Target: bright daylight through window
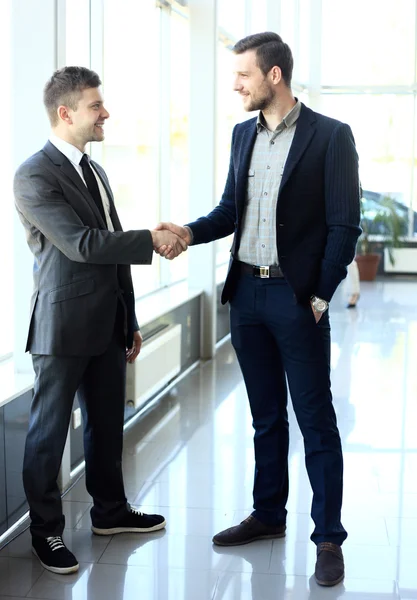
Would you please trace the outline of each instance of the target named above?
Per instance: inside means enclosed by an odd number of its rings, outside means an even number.
[[[13,327],[14,321],[13,298],[14,292],[13,288],[14,272],[13,246],[14,210],[12,186],[12,173],[11,152],[2,152],[0,163],[0,179],[2,183],[2,219],[4,224],[0,238],[0,250],[2,274],[2,281],[7,291],[0,294],[0,359],[13,351],[14,337]],[[0,94],[0,115],[11,115],[11,50],[10,27],[10,0],[3,0],[0,4],[0,66],[2,81],[2,90]],[[2,145],[4,149],[11,148],[11,118],[4,118],[2,125]]]

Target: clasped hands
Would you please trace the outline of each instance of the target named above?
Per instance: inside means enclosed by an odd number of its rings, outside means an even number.
[[[191,242],[189,231],[183,227],[170,222],[161,222],[151,232],[154,250],[157,253],[161,256],[171,260],[186,250]]]

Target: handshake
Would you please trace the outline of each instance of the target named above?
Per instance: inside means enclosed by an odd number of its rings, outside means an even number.
[[[164,222],[158,224],[151,232],[154,251],[160,255],[170,260],[178,256],[184,251],[186,251],[191,242],[191,238],[189,230],[185,227],[179,226],[169,222]]]

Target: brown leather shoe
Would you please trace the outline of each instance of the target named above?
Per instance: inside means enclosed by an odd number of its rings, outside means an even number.
[[[251,515],[238,525],[222,531],[215,535],[212,540],[214,544],[222,546],[231,546],[247,544],[253,541],[264,539],[281,538],[285,536],[286,525],[275,526],[265,525]]]
[[[315,568],[315,578],[317,583],[322,586],[333,586],[341,582],[344,577],[344,561],[341,547],[335,544],[328,542],[322,542],[317,545],[317,560]]]

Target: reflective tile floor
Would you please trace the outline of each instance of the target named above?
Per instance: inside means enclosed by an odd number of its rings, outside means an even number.
[[[311,494],[304,466],[302,441],[292,415],[288,535],[284,540],[264,541],[241,547],[220,549],[212,547],[211,538],[216,531],[238,522],[251,511],[251,489],[253,473],[252,429],[245,391],[230,343],[223,344],[214,361],[202,365],[178,384],[156,407],[126,434],[124,466],[128,500],[148,511],[158,511],[167,516],[167,530],[153,535],[127,534],[106,538],[90,534],[89,501],[82,478],[65,497],[64,505],[67,522],[65,539],[82,564],[78,575],[60,576],[44,571],[32,556],[27,531],[0,552],[0,599],[32,598],[58,600],[319,600],[324,599],[377,600],[417,600],[417,282],[411,279],[363,284],[358,309],[346,310],[341,289],[332,303],[333,346],[332,350],[333,392],[345,453],[345,488],[343,522],[350,535],[344,546],[347,576],[343,584],[331,589],[319,588],[312,579],[316,549],[308,539],[313,527],[309,514]]]

